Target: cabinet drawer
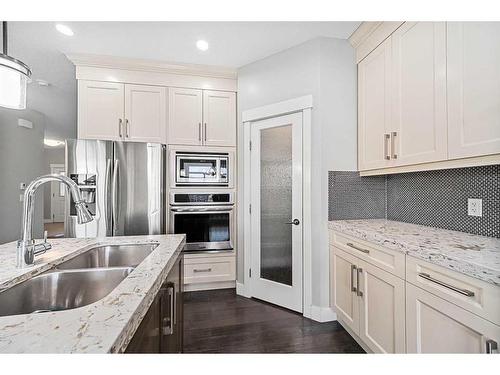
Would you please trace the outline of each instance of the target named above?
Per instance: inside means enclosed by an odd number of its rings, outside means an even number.
[[[351,237],[332,230],[330,232],[330,244],[339,248],[382,269],[387,271],[401,278],[405,278],[405,254],[397,252],[369,242]]]
[[[222,257],[218,256],[218,257],[189,258],[185,259],[184,268],[184,284],[203,283],[225,281],[231,281],[235,280],[235,256]]]
[[[406,263],[406,281],[461,307],[494,323],[500,326],[500,287],[482,281],[415,258],[408,256]]]

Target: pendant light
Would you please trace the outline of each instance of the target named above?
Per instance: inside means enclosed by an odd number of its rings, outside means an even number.
[[[8,55],[7,47],[8,45],[7,22],[3,20],[2,24],[3,34],[3,53],[0,53],[0,106],[13,109],[26,109],[26,98],[27,84],[31,79],[31,70],[26,64]]]

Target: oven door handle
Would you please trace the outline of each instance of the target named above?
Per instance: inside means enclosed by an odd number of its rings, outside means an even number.
[[[235,208],[231,206],[227,206],[229,207],[198,207],[194,208],[176,207],[171,207],[171,211],[176,212],[204,212],[202,213],[211,212],[229,212],[231,211]]]

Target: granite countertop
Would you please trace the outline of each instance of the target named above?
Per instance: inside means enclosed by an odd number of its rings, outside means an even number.
[[[51,241],[53,248],[35,259],[35,266],[25,269],[16,269],[16,242],[0,245],[0,290],[4,290],[45,271],[95,246],[117,244],[158,243],[154,251],[140,264],[108,295],[95,303],[75,309],[53,312],[0,317],[0,353],[104,353],[124,351],[182,249],[185,242],[185,235],[150,235],[146,236],[114,237],[87,239],[58,239]]]
[[[329,222],[329,228],[394,250],[403,252],[410,256],[424,260],[484,281],[500,286],[500,239],[412,224],[382,219],[367,219],[365,220],[335,220]]]

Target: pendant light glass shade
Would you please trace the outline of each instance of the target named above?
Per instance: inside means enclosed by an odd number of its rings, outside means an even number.
[[[27,84],[31,78],[31,71],[27,65],[20,61],[7,55],[7,42],[6,33],[7,35],[6,21],[3,24],[3,32],[4,36],[3,40],[4,46],[3,45],[4,54],[0,53],[0,106],[13,109],[26,109],[26,102]]]

